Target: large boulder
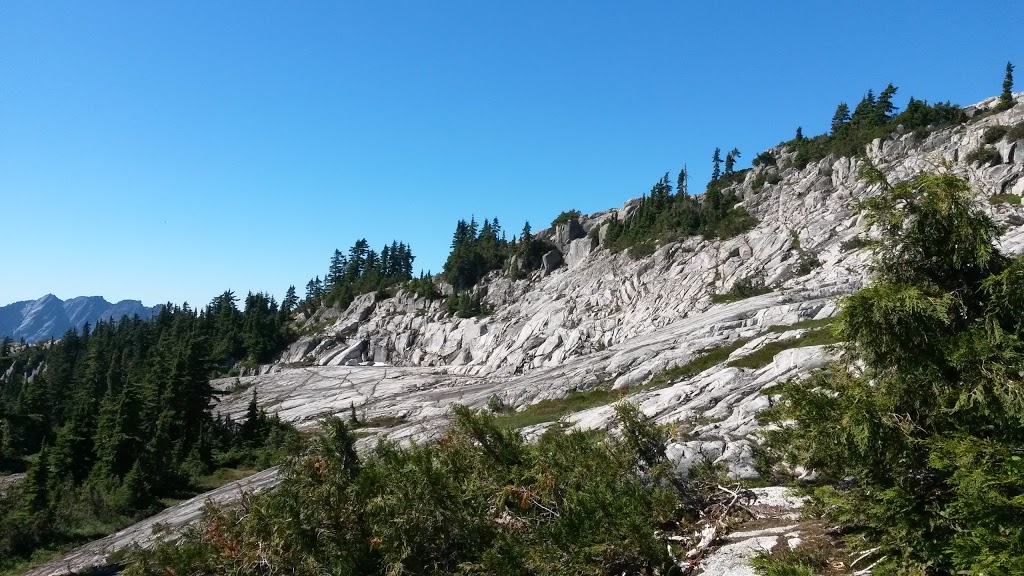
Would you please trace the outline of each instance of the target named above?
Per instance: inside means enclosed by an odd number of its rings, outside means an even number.
[[[597,237],[585,237],[576,239],[571,242],[568,250],[565,255],[566,264],[571,267],[577,263],[586,259],[597,246]]]
[[[542,264],[545,274],[549,273],[556,269],[563,261],[561,252],[559,250],[555,249],[544,254],[542,258]]]
[[[568,253],[571,242],[575,240],[586,236],[586,232],[577,219],[573,218],[567,222],[557,225],[554,230],[553,239],[554,244],[562,254]]]

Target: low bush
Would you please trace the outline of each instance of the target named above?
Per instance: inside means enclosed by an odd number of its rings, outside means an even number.
[[[581,216],[581,212],[577,210],[573,209],[574,210],[563,211],[553,220],[551,224],[552,228],[556,227],[561,224],[564,224],[577,219]]]
[[[1017,195],[1009,194],[997,194],[989,197],[989,203],[994,205],[1003,204],[1022,204],[1022,197]]]
[[[1001,156],[994,146],[986,145],[982,145],[973,150],[965,156],[964,161],[970,165],[982,165],[993,166],[998,165],[1001,161]]]
[[[1002,125],[996,125],[986,129],[983,134],[983,142],[986,144],[993,144],[999,141],[1009,132],[1010,128]]]
[[[764,285],[763,281],[749,278],[742,278],[735,282],[728,292],[721,294],[715,294],[711,296],[712,303],[729,303],[771,292],[771,288]]]
[[[1005,136],[1008,141],[1013,142],[1024,141],[1024,122],[1020,122],[1015,125],[1008,130]]]
[[[299,576],[329,574],[609,574],[674,573],[702,520],[699,512],[720,494],[717,475],[678,477],[664,454],[669,434],[630,405],[616,408],[622,434],[552,430],[528,445],[517,431],[502,427],[494,417],[456,407],[453,424],[437,442],[403,447],[384,441],[364,457],[356,454],[354,437],[338,418],[325,422],[326,434],[303,456],[285,466],[283,482],[272,492],[246,498],[241,508],[208,508],[201,523],[186,530],[179,541],[132,552],[127,559],[127,575],[288,573]]]

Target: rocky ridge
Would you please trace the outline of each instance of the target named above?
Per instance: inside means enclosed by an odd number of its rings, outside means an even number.
[[[635,259],[623,253],[613,254],[600,245],[606,223],[614,215],[625,221],[636,207],[636,201],[540,233],[559,249],[544,269],[518,281],[492,274],[479,289],[495,312],[484,318],[458,319],[439,303],[402,294],[383,300],[374,295],[362,296],[344,311],[321,310],[304,321],[308,335],[289,348],[277,364],[261,367],[257,374],[214,382],[225,394],[218,410],[241,417],[254,388],[267,410],[303,427],[315,426],[318,418],[356,408],[363,420],[387,423],[367,430],[377,437],[430,439],[441,432],[452,402],[483,408],[494,398],[519,410],[539,401],[599,387],[614,388],[660,422],[683,424],[668,451],[681,470],[702,457],[725,464],[735,477],[755,479],[756,413],[769,402],[761,390],[775,382],[802,375],[830,360],[828,347],[795,345],[805,330],[794,323],[833,316],[839,298],[863,286],[869,275],[869,254],[850,240],[870,234],[855,206],[876,191],[857,178],[859,160],[829,157],[800,169],[792,166],[792,155],[777,147],[780,182],[754,190],[758,167],[733,189],[760,223],[744,235],[722,241],[692,237],[660,246],[651,256]],[[949,169],[965,175],[979,191],[979,201],[1006,230],[1001,239],[1004,252],[1024,253],[1024,209],[1018,204],[990,204],[986,198],[995,194],[1024,194],[1024,142],[997,142],[1001,163],[994,166],[968,166],[961,160],[982,143],[985,130],[996,124],[1013,125],[1024,121],[1024,105],[930,134],[922,140],[912,133],[870,144],[866,154],[894,182],[924,170]],[[180,527],[197,517],[203,496],[76,552],[76,562],[55,563],[30,574],[57,574],[99,564],[106,555],[133,542],[145,545],[152,541],[152,524],[165,517]],[[647,385],[654,376],[740,338],[746,342],[726,360],[691,376],[669,381],[654,389]],[[601,405],[523,430],[532,435],[552,425],[588,428],[613,426],[612,408]],[[772,292],[726,304],[711,301],[741,279],[760,279]],[[778,342],[791,342],[760,368],[730,367],[727,363]],[[809,271],[799,269],[803,254],[812,254],[821,265]],[[273,469],[258,477],[259,488],[272,486],[278,474]],[[983,112],[996,104],[991,98],[968,111]]]
[[[31,343],[53,338],[60,339],[69,328],[81,329],[86,323],[94,324],[98,321],[104,321],[137,315],[142,319],[150,318],[159,307],[148,307],[136,300],[123,300],[113,304],[98,296],[85,296],[72,298],[64,301],[50,293],[36,300],[16,302],[0,308],[0,337],[7,336],[15,340],[24,338],[26,342]]]

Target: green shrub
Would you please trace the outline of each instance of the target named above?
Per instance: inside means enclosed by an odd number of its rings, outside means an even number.
[[[410,280],[403,287],[417,298],[424,298],[431,301],[443,298],[443,295],[431,276],[421,275],[421,277]]]
[[[747,278],[742,278],[735,282],[728,292],[721,294],[715,294],[711,296],[712,303],[728,303],[771,292],[771,288],[764,285],[763,281]]]
[[[548,431],[534,444],[527,444],[517,431],[499,426],[497,418],[456,407],[453,424],[438,442],[401,447],[384,441],[362,458],[356,454],[354,437],[340,419],[328,420],[324,437],[317,441],[307,455],[285,466],[283,482],[272,492],[245,499],[244,509],[208,507],[202,523],[186,530],[180,540],[130,554],[127,575],[216,574],[282,573],[300,576],[327,574],[566,574],[672,573],[677,564],[664,536],[691,533],[695,524],[703,479],[675,477],[665,455],[668,432],[628,405],[616,409],[622,433]]]
[[[876,570],[888,574],[1024,574],[1024,501],[1024,461],[1019,454],[1024,441],[1021,364],[1024,353],[1024,259],[1007,257],[997,250],[998,226],[977,207],[968,182],[958,175],[921,175],[887,190],[865,202],[870,225],[877,226],[882,240],[874,254],[873,283],[843,300],[835,331],[846,352],[837,364],[802,381],[790,381],[765,391],[779,398],[758,417],[762,423],[779,425],[765,430],[768,446],[779,462],[815,470],[821,484],[812,491],[811,509],[822,512],[865,548],[878,546],[878,556],[887,558]]]
[[[460,318],[468,318],[488,315],[491,311],[489,306],[483,301],[483,297],[479,292],[475,293],[467,291],[453,294],[446,299],[446,307],[449,313],[453,314]]]
[[[765,151],[758,154],[752,161],[752,165],[756,167],[760,167],[777,166],[777,159],[771,151]]]
[[[759,191],[763,188],[765,184],[775,185],[781,182],[781,176],[775,170],[763,170],[757,174],[751,182],[751,188],[755,191]]]
[[[996,125],[986,129],[983,134],[983,142],[986,144],[993,144],[999,141],[1009,132],[1010,128],[1002,125]]]
[[[729,210],[721,220],[714,225],[713,231],[713,235],[720,239],[729,239],[744,233],[752,229],[759,223],[758,219],[748,213],[746,209],[742,206],[736,206]]]
[[[628,248],[628,255],[633,259],[638,259],[652,255],[656,251],[657,247],[654,241],[647,241],[635,244]]]
[[[821,263],[817,256],[814,252],[801,250],[797,267],[797,272],[798,276],[805,276],[821,266]]]
[[[1018,123],[1008,130],[1005,136],[1008,141],[1013,142],[1024,141],[1024,122]]]
[[[551,224],[552,228],[556,227],[561,224],[565,224],[573,220],[577,219],[581,216],[581,212],[577,210],[573,209],[574,210],[563,211],[553,220]]]
[[[805,542],[793,549],[784,544],[777,545],[773,550],[762,552],[751,560],[751,565],[758,576],[813,576],[824,573],[829,566],[830,554],[828,544],[817,540],[810,543]],[[806,534],[801,537],[807,538]]]
[[[994,205],[1003,204],[1022,204],[1022,197],[1017,195],[1009,194],[997,194],[989,197],[989,203]]]
[[[976,148],[966,155],[964,160],[967,164],[972,165],[984,164],[990,166],[998,165],[1001,161],[1001,156],[994,146],[983,145]]]
[[[694,376],[727,360],[732,353],[749,342],[750,338],[740,338],[728,344],[711,349],[695,356],[685,364],[667,369],[657,374],[641,387],[645,390],[652,390],[662,388],[680,380]]]
[[[776,355],[785,350],[803,347],[836,344],[838,341],[830,325],[809,331],[800,337],[768,343],[747,355],[729,362],[727,366],[750,369],[759,369],[771,363]]]
[[[872,245],[873,244],[870,240],[859,235],[856,235],[845,241],[840,244],[840,250],[844,252],[861,249]]]

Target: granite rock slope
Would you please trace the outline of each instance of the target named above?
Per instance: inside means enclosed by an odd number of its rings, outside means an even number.
[[[852,239],[871,237],[856,204],[877,191],[857,178],[860,160],[829,157],[798,170],[790,153],[776,147],[779,182],[754,189],[758,168],[732,189],[760,223],[746,233],[725,241],[693,237],[662,245],[651,256],[635,259],[600,246],[606,224],[613,216],[625,221],[638,205],[634,199],[618,209],[585,216],[541,235],[558,248],[561,265],[516,281],[493,273],[479,288],[494,313],[482,318],[459,319],[447,312],[442,302],[417,299],[405,293],[386,299],[366,294],[343,311],[324,309],[303,320],[307,335],[290,347],[276,364],[261,367],[256,374],[214,382],[225,394],[216,410],[241,417],[254,388],[263,407],[302,428],[313,427],[323,415],[346,415],[353,406],[363,421],[380,424],[361,442],[364,446],[379,438],[428,440],[441,433],[453,402],[481,408],[494,398],[519,409],[575,391],[611,388],[661,422],[678,426],[668,453],[682,470],[702,458],[724,464],[735,477],[756,478],[754,448],[758,440],[754,416],[769,400],[761,391],[780,380],[802,376],[826,363],[834,352],[823,346],[797,346],[806,329],[792,324],[833,316],[840,298],[868,282],[870,254]],[[996,142],[1001,162],[991,166],[968,165],[962,160],[982,144],[988,127],[1024,123],[1024,105],[921,137],[907,134],[868,145],[866,154],[893,182],[924,170],[946,169],[964,174],[976,187],[980,203],[1004,228],[1002,247],[1008,253],[1024,252],[1024,207],[1013,203],[990,204],[987,198],[999,194],[1024,195],[1024,142]],[[202,496],[73,554],[74,562],[55,563],[31,573],[56,574],[101,564],[104,555],[133,543],[151,544],[153,522],[163,517],[178,527],[197,518]],[[613,408],[598,406],[527,428],[524,434],[537,434],[548,427],[613,428]],[[653,377],[739,339],[745,342],[725,360],[694,375],[650,385]],[[712,302],[742,278],[763,282],[769,293],[729,303]],[[729,366],[727,362],[775,344],[772,360],[756,369]],[[261,490],[278,481],[273,469],[253,479]],[[230,501],[238,486],[210,494],[219,501]],[[980,114],[995,106],[992,98],[969,109]],[[722,565],[708,573],[749,573]],[[816,259],[817,267],[800,265]]]

